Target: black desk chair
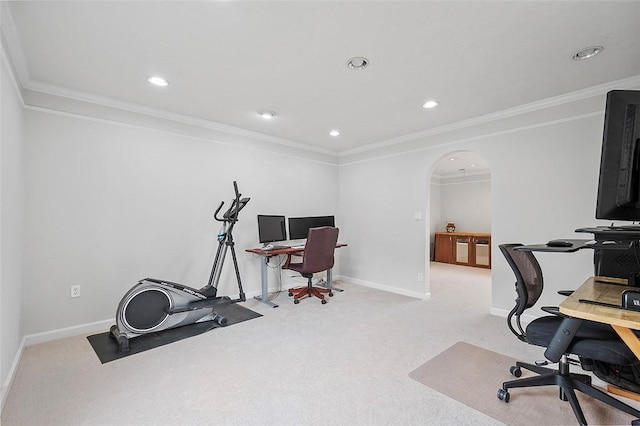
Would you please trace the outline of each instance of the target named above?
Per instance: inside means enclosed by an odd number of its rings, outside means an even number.
[[[537,373],[537,376],[504,382],[497,394],[498,398],[506,402],[510,400],[509,388],[556,385],[560,387],[560,399],[569,402],[579,423],[583,426],[587,424],[575,392],[577,390],[636,417],[632,424],[640,426],[640,411],[635,409],[591,385],[591,376],[584,374],[575,374],[569,372],[570,360],[568,354],[576,355],[586,364],[590,359],[612,364],[631,365],[640,362],[612,328],[607,324],[581,320],[563,316],[556,307],[543,307],[543,311],[554,314],[532,320],[524,331],[520,321],[521,314],[537,302],[543,291],[543,280],[541,268],[532,252],[514,250],[522,244],[504,244],[499,247],[516,276],[516,305],[509,314],[507,319],[509,328],[522,342],[547,348],[544,356],[552,363],[559,363],[557,370],[538,365],[519,362],[509,370],[516,377],[521,377],[522,368]]]
[[[320,299],[322,304],[327,304],[324,295],[334,296],[330,289],[314,287],[312,283],[313,274],[331,269],[334,264],[334,253],[338,237],[339,229],[332,227],[309,228],[307,240],[302,257],[302,263],[291,263],[291,255],[289,255],[282,269],[290,269],[299,272],[304,277],[308,279],[307,286],[294,288],[289,289],[289,296],[294,296],[294,304],[299,303],[300,299],[306,296],[314,296]]]

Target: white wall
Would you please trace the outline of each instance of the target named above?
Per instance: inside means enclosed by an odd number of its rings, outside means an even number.
[[[475,181],[469,180],[458,182],[444,181],[441,185],[441,221],[433,232],[445,232],[446,222],[451,222],[455,223],[457,232],[466,232],[491,233],[491,184],[490,175],[484,179]]]
[[[23,111],[21,100],[6,63],[3,54],[0,66],[0,91],[1,95],[0,120],[0,259],[0,382],[2,388],[2,404],[5,398],[17,357],[21,349],[21,344],[24,333],[23,323],[24,311],[22,250],[24,237],[23,226],[25,183],[25,154]]]
[[[434,232],[446,232],[446,223],[453,222],[456,226],[456,232],[476,232],[491,233],[491,211],[492,204],[491,185],[491,173],[482,174],[463,177],[440,177],[432,176],[429,193],[430,209],[429,217],[430,231],[429,247],[430,245],[429,259],[433,259],[434,253]]]
[[[342,257],[342,274],[357,282],[374,287],[418,297],[426,296],[424,282],[417,281],[417,274],[425,274],[425,263],[428,231],[426,227],[427,219],[416,221],[413,213],[421,211],[424,219],[429,209],[425,199],[429,189],[429,164],[419,155],[409,154],[345,165],[340,167],[340,214],[345,231],[345,241],[349,242],[350,251]]]
[[[219,226],[213,219],[213,211],[223,199],[227,205],[233,196],[232,181],[237,180],[241,192],[252,199],[242,212],[234,234],[243,283],[248,294],[258,294],[260,289],[259,259],[243,251],[258,244],[256,215],[260,213],[293,215],[337,213],[338,174],[336,165],[198,138],[122,124],[30,109],[27,113],[28,169],[25,291],[27,300],[24,332],[29,335],[113,318],[120,298],[137,281],[146,277],[162,278],[199,288],[207,282],[217,243],[215,236]],[[219,294],[237,296],[230,256],[219,289]],[[71,285],[81,285],[81,298],[70,299]]]
[[[430,197],[429,222],[430,226],[429,243],[430,250],[429,254],[429,259],[433,259],[435,254],[434,251],[435,246],[434,245],[435,241],[434,232],[441,232],[445,231],[446,223],[442,215],[442,186],[439,181],[439,179],[432,178],[430,186]]]
[[[590,235],[578,235],[573,232],[578,227],[598,224],[594,218],[605,97],[604,93],[568,103],[433,135],[401,147],[383,146],[375,153],[354,152],[341,158],[340,184],[341,188],[340,206],[342,220],[347,224],[351,249],[342,269],[343,275],[366,281],[373,285],[418,294],[429,294],[429,285],[418,281],[415,274],[425,268],[425,235],[429,235],[429,221],[417,222],[412,219],[415,210],[431,211],[427,188],[432,168],[437,160],[451,150],[473,150],[485,158],[491,166],[491,190],[493,277],[492,310],[497,313],[508,311],[513,305],[513,275],[497,250],[497,244],[510,242],[539,243],[554,238],[590,238]],[[552,289],[544,294],[541,303],[558,304],[554,289],[575,288],[592,273],[592,252],[586,251],[568,255],[538,255],[544,269],[546,283]]]

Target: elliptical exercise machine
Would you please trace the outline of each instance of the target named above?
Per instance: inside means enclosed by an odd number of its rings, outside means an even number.
[[[241,198],[236,182],[233,181],[235,197],[229,209],[219,219],[218,215],[224,204],[223,200],[214,213],[214,218],[223,224],[218,236],[219,243],[208,284],[198,290],[181,284],[150,278],[142,279],[128,291],[119,303],[116,314],[116,325],[111,326],[110,335],[117,340],[120,352],[129,352],[129,339],[150,333],[205,321],[214,321],[223,327],[228,320],[215,312],[215,307],[221,304],[244,302],[246,298],[242,287],[232,233],[235,224],[238,220],[238,214],[251,198]],[[217,290],[226,254],[230,247],[239,291],[239,299],[232,299],[226,296],[217,297]]]

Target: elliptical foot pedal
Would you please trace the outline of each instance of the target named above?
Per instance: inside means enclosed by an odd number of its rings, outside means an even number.
[[[117,325],[113,325],[110,329],[110,334],[117,342],[119,346],[119,353],[123,353],[130,352],[129,339],[125,335],[121,334],[119,329],[118,329]]]

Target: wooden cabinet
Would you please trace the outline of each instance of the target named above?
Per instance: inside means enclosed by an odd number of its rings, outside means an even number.
[[[435,235],[434,260],[438,262],[449,263],[470,266],[487,268],[491,268],[491,235],[486,233],[438,232]]]

